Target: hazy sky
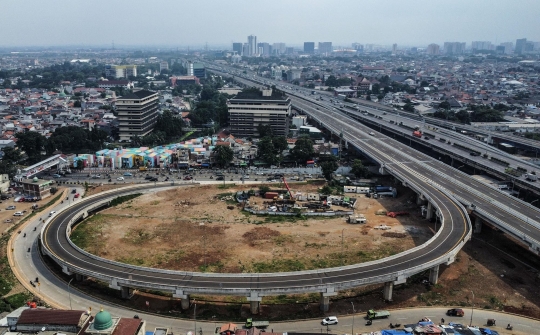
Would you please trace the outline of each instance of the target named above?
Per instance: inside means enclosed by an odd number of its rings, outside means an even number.
[[[351,42],[382,44],[415,45],[419,46],[447,41],[471,42],[477,39],[500,43],[523,38],[534,41],[540,41],[540,0],[332,0],[194,0],[190,1],[174,0],[24,0],[16,1],[0,0],[1,25],[0,46],[60,46],[67,45],[90,46],[110,46],[113,40],[117,47],[137,45],[181,47],[185,46],[198,47],[208,43],[209,47],[230,46],[231,41],[246,42],[249,34],[257,35],[258,42],[284,42],[290,45],[301,45],[305,41],[332,41],[334,46],[350,46]]]

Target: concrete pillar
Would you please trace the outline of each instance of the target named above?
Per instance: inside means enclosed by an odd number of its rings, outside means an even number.
[[[189,295],[185,295],[185,297],[181,298],[181,306],[182,310],[185,310],[189,309],[190,305],[190,297]]]
[[[86,280],[86,276],[79,274],[75,274],[75,280],[79,282]]]
[[[386,301],[392,301],[393,285],[395,284],[392,282],[385,282],[384,287],[383,295],[383,299]]]
[[[126,286],[121,286],[121,295],[122,299],[129,299],[130,297],[130,288]]]
[[[430,220],[433,216],[433,205],[429,202],[428,202],[426,214],[426,219]]]
[[[438,280],[439,269],[439,265],[437,265],[430,269],[429,275],[429,279],[430,283],[434,285],[437,284]]]
[[[482,220],[478,217],[475,218],[474,227],[474,233],[480,233],[482,229]]]
[[[324,312],[326,312],[329,310],[330,298],[329,296],[323,295],[325,294],[321,292],[320,295],[320,310]]]
[[[247,299],[250,303],[250,312],[253,314],[258,314],[260,309],[260,302],[262,301],[262,297],[256,292],[251,292],[249,297],[247,297]]]
[[[418,194],[416,202],[417,205],[422,205],[424,202],[424,200],[421,194]]]
[[[62,265],[62,272],[67,275],[69,276],[73,274],[72,273],[71,270],[70,272],[67,266],[66,265]]]

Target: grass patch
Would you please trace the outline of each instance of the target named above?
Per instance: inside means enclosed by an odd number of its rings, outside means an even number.
[[[105,221],[109,215],[98,213],[78,224],[72,232],[70,238],[75,245],[82,249],[94,254],[98,254],[104,248],[105,244],[102,239],[103,233],[103,229],[105,226]]]
[[[16,309],[25,305],[27,301],[32,300],[33,296],[29,293],[25,292],[21,292],[10,296],[4,299],[6,303],[10,305],[12,309]]]
[[[252,268],[253,268],[253,272],[257,273],[278,272],[301,271],[306,269],[305,264],[301,260],[295,259],[280,259],[278,260],[273,260],[269,262],[257,262],[253,263]]]
[[[125,196],[121,196],[116,198],[111,201],[110,206],[113,207],[128,201],[140,196],[143,193],[137,193],[135,194],[127,195]]]
[[[232,183],[234,184],[220,184],[216,187],[219,189],[227,189],[236,187],[236,184]]]

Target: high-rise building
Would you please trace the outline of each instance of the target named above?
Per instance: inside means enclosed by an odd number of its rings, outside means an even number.
[[[352,43],[352,49],[356,50],[358,52],[363,52],[364,48],[364,46],[362,44],[358,43]]]
[[[187,72],[187,76],[194,76],[198,78],[206,78],[205,65],[202,63],[188,61],[186,65]]]
[[[395,54],[393,55],[397,54],[397,45],[395,42],[392,47],[392,54]]]
[[[125,95],[118,98],[116,102],[116,111],[118,116],[119,126],[119,132],[120,140],[125,141],[129,141],[132,136],[144,136],[152,131],[157,121],[157,115],[159,99],[158,93],[146,90],[139,90]]]
[[[473,41],[471,44],[471,48],[473,51],[488,50],[492,50],[493,48],[491,42],[487,41]]]
[[[516,41],[514,53],[518,54],[522,54],[524,52],[525,46],[527,42],[527,39],[525,38],[521,39],[517,39]]]
[[[315,43],[313,42],[304,42],[304,47],[303,52],[309,54],[314,54],[315,48]]]
[[[160,68],[160,72],[162,72],[164,70],[168,70],[169,68],[168,62],[166,61],[161,61],[159,64]]]
[[[135,77],[137,76],[137,66],[135,65],[106,65],[105,68],[105,76],[111,78],[109,77],[113,77],[117,79],[122,78],[128,78],[132,76]]]
[[[439,55],[440,51],[440,48],[438,44],[431,44],[427,46],[426,53],[429,55]]]
[[[332,46],[332,42],[319,42],[318,45],[318,52],[321,54],[328,54],[332,53],[333,49]]]
[[[272,49],[272,53],[275,55],[278,55],[285,54],[286,50],[286,44],[284,43],[273,43]]]
[[[500,45],[505,47],[505,54],[511,54],[513,52],[513,48],[514,46],[513,42],[503,42],[505,43],[501,43]]]
[[[237,54],[238,55],[242,56],[243,54],[243,43],[233,43],[232,47],[233,49]]]
[[[269,56],[270,54],[271,48],[270,44],[265,42],[260,42],[262,43],[258,43],[258,54],[260,54],[262,56]]]
[[[443,48],[444,53],[450,55],[459,55],[464,53],[466,45],[466,43],[458,42],[445,42]]]
[[[251,36],[248,36],[248,52],[247,56],[256,56],[257,52],[257,37],[253,35],[249,35]]]
[[[287,136],[289,129],[289,119],[291,115],[291,100],[287,97],[277,92],[273,92],[271,88],[260,92],[241,92],[228,101],[229,119],[229,127],[230,131],[234,136],[241,137],[257,137],[259,136],[257,127],[261,124],[270,126],[275,136]]]

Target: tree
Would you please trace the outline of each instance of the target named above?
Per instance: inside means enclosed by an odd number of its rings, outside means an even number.
[[[47,139],[39,133],[32,131],[28,131],[23,133],[18,133],[15,135],[18,140],[16,145],[25,152],[28,157],[29,162],[33,163],[37,162],[41,160],[41,151],[44,150]]]
[[[278,164],[282,158],[280,152],[276,150],[276,148],[273,142],[272,137],[266,136],[261,139],[258,145],[258,157],[268,164],[273,165]]]
[[[439,104],[439,108],[441,108],[447,110],[451,109],[451,107],[450,103],[446,100],[444,101]]]
[[[257,127],[257,130],[260,138],[267,137],[267,136],[270,137],[273,135],[273,131],[270,125],[259,124]]]
[[[292,148],[290,152],[293,159],[297,162],[304,163],[308,160],[312,160],[314,152],[313,147],[313,143],[311,139],[307,135],[303,135],[298,138],[295,144],[294,148]]]
[[[330,160],[322,162],[321,161],[320,165],[322,172],[324,176],[327,180],[330,180],[331,178],[332,173],[336,171],[338,167],[339,167],[337,162],[334,160]]]
[[[217,145],[214,150],[215,160],[216,164],[221,168],[223,168],[229,165],[232,161],[234,157],[234,153],[232,149],[228,146],[222,145]]]
[[[0,174],[8,174],[11,179],[17,173],[16,165],[18,161],[19,161],[21,157],[21,153],[18,149],[14,149],[10,147],[5,147],[3,150],[4,155],[0,161]]]
[[[357,178],[364,178],[368,176],[369,175],[369,171],[368,170],[363,164],[361,160],[357,159],[355,159],[351,167],[351,171],[355,176]]]
[[[411,103],[407,103],[403,106],[403,110],[404,110],[408,112],[414,113],[415,111],[414,107]]]

